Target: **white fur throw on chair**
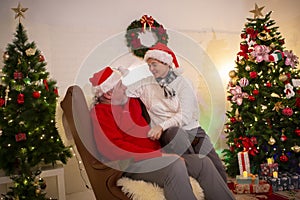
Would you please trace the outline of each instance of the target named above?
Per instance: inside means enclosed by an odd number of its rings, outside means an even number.
[[[163,189],[160,187],[158,185],[143,181],[144,180],[135,180],[125,177],[121,177],[117,182],[117,186],[120,186],[122,191],[131,199],[134,200],[166,200],[165,195],[164,197]],[[199,184],[194,178],[190,177],[190,181],[193,189],[193,191],[197,199],[198,200],[204,200],[204,194],[202,189]]]

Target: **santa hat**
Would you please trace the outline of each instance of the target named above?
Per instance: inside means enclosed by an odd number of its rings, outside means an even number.
[[[162,61],[160,62],[170,65],[171,67],[173,62],[174,64],[174,65],[177,69],[179,66],[177,59],[173,51],[166,46],[165,44],[161,43],[157,43],[157,44],[150,48],[149,49],[146,53],[144,57],[145,62],[146,61],[150,58],[157,59],[155,60]]]
[[[112,69],[112,68],[108,66],[98,72],[93,74],[93,77],[89,78],[89,80],[91,83],[93,87],[93,91],[97,96],[107,92],[113,88],[122,78],[123,77],[127,75],[128,71],[128,70],[123,67],[119,67],[118,69]]]

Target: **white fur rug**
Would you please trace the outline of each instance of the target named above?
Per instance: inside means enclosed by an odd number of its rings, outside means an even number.
[[[117,182],[117,186],[121,186],[122,188],[121,189],[130,199],[135,200],[166,200],[162,188],[155,184],[154,184],[140,180],[135,180],[125,177],[121,177]],[[202,189],[199,184],[194,178],[190,177],[190,181],[193,189],[193,191],[197,199],[198,200],[204,200],[204,194]]]

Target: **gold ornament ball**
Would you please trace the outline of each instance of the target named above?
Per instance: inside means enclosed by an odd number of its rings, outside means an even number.
[[[271,62],[268,64],[268,68],[269,67],[273,69],[275,65],[273,62]]]
[[[273,50],[274,49],[276,45],[273,43],[271,43],[270,46]]]
[[[276,140],[271,136],[268,142],[268,144],[273,145],[276,143]]]
[[[234,78],[236,75],[237,74],[236,71],[232,70],[229,72],[229,77],[232,78]]]
[[[6,61],[9,59],[9,55],[8,52],[4,52],[3,56],[3,60]]]
[[[253,55],[249,54],[248,59],[248,60],[252,62],[256,62],[255,59],[255,57]]]
[[[245,63],[245,61],[243,60],[241,60],[237,62],[241,65],[244,65]]]
[[[295,152],[298,153],[300,152],[300,147],[297,145],[294,146],[290,148]]]
[[[239,78],[236,76],[237,77],[233,77],[231,80],[231,83],[234,85],[236,85],[238,81]]]
[[[281,74],[279,77],[279,80],[283,82],[287,80],[288,78],[285,74]]]

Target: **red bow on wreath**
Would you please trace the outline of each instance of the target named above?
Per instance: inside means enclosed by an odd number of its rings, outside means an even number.
[[[148,24],[150,29],[150,31],[153,24],[154,24],[154,20],[152,16],[145,15],[144,14],[140,20],[141,24],[142,22],[143,27],[142,31],[144,31],[146,29],[146,25]]]

